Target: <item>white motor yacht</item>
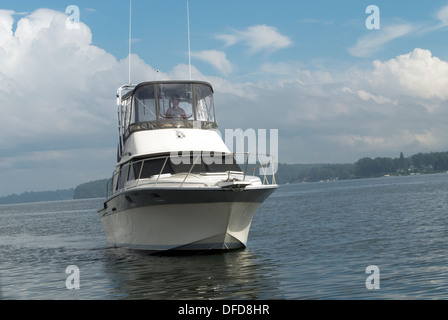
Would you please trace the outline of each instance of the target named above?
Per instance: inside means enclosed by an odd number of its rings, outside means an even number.
[[[236,164],[235,154],[228,149],[217,129],[212,87],[209,83],[200,81],[153,81],[119,87],[117,94],[119,130],[118,159],[114,173],[108,184],[104,207],[98,211],[108,243],[113,246],[141,249],[157,252],[177,250],[228,250],[246,247],[252,219],[256,210],[277,187],[274,180],[270,183],[248,171],[247,164]]]

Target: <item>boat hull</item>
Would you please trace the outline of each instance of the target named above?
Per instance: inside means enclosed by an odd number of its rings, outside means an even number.
[[[258,188],[231,190],[218,188],[206,189],[146,189],[123,192],[105,202],[104,208],[99,213],[107,241],[110,245],[159,252],[169,251],[226,250],[246,248],[249,231],[254,213],[263,201],[276,189],[272,186],[264,186]]]

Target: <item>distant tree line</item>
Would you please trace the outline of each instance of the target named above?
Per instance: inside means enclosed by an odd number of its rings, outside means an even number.
[[[81,184],[75,188],[74,193],[73,199],[77,199],[98,198],[102,198],[106,197],[106,186],[109,179],[102,179]]]
[[[379,157],[375,158],[365,157],[352,164],[329,164],[311,165],[289,164],[279,164],[278,170],[276,176],[276,180],[278,184],[301,182],[311,182],[331,180],[340,180],[362,178],[369,178],[378,177],[386,175],[406,175],[418,173],[435,173],[448,171],[448,152],[433,152],[429,153],[419,153],[406,158],[402,153],[396,158]]]
[[[392,175],[403,175],[415,173],[432,173],[448,171],[448,152],[432,152],[430,153],[419,153],[407,158],[405,158],[401,152],[399,158],[377,158],[373,159],[369,158],[362,158],[355,163],[355,172],[354,170],[355,177],[365,178],[382,176],[387,174]]]
[[[8,204],[27,203],[47,201],[57,201],[78,199],[99,198],[104,198],[106,195],[106,186],[108,179],[103,179],[80,184],[74,190],[73,188],[69,189],[53,191],[29,192],[25,192],[21,194],[13,194],[6,196],[0,197],[0,204]]]
[[[0,198],[0,204],[7,204],[26,203],[46,201],[56,201],[69,200],[73,199],[74,189],[72,188],[70,189],[61,190],[53,191],[31,192],[25,192],[21,194],[13,194],[6,196]]]
[[[275,175],[275,179],[278,184],[305,182],[314,182],[324,180],[341,180],[354,178],[354,168],[353,164],[315,164],[311,165],[295,164],[281,164],[281,162]]]

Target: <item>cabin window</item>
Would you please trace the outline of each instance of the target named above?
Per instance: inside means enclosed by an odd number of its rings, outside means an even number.
[[[213,101],[213,93],[210,87],[203,85],[195,85],[195,95],[197,120],[209,122],[215,122],[214,106]]]
[[[123,99],[122,106],[122,111],[121,111],[123,131],[125,132],[128,130],[131,120],[131,112],[132,114],[131,105],[131,99],[129,98],[124,100]]]
[[[235,171],[241,171],[241,169],[235,160],[232,154],[220,155],[214,155],[213,162],[203,158],[203,157],[198,158],[194,154],[183,157],[181,161],[174,161],[169,157],[159,157],[133,161],[131,171],[129,174],[129,180],[148,178],[162,174],[170,173],[173,174],[192,171],[190,172],[194,173],[220,172]]]
[[[188,128],[201,128],[205,129],[216,128],[213,94],[212,88],[207,83],[185,82],[156,82],[141,84],[122,98],[121,107],[121,123],[125,140],[133,132],[144,130],[181,127]]]
[[[189,84],[177,83],[172,84],[158,84],[158,99],[159,103],[160,113],[161,120],[169,121],[188,120],[194,120],[193,106],[192,95],[192,85],[188,83]]]
[[[154,85],[147,85],[142,87],[135,93],[134,98],[134,110],[135,108],[133,123],[137,123],[151,121],[156,121],[157,117],[156,104],[154,90]]]
[[[123,189],[125,185],[128,180],[129,171],[130,165],[128,164],[126,164],[121,167],[121,168],[118,179],[118,184],[117,188],[119,189]]]

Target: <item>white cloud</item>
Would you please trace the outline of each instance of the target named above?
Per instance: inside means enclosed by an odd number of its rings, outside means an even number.
[[[431,51],[418,48],[409,53],[401,55],[393,59],[383,62],[376,60],[374,63],[374,68],[373,75],[370,81],[377,87],[381,88],[385,91],[394,91],[399,94],[426,99],[436,98],[444,101],[448,99],[448,62],[442,60],[436,57],[433,57]]]
[[[89,28],[81,23],[78,29],[66,29],[66,14],[44,9],[40,9],[18,21],[14,35],[7,30],[12,28],[13,19],[7,19],[9,27],[0,29],[0,38],[2,42],[0,53],[0,76],[1,86],[0,97],[2,111],[1,126],[9,136],[0,138],[0,147],[13,146],[20,142],[35,143],[41,142],[50,143],[54,138],[66,135],[71,141],[77,136],[85,136],[95,131],[97,127],[104,125],[104,106],[97,95],[100,85],[114,85],[114,76],[99,80],[100,73],[118,69],[119,64],[115,58],[101,49],[91,45],[91,34]]]
[[[444,146],[441,137],[436,137],[431,130],[419,130],[413,132],[405,128],[400,128],[395,135],[381,135],[377,133],[377,135],[345,134],[336,135],[327,137],[329,140],[333,140],[337,145],[343,145],[345,149],[358,149],[369,153],[372,157],[383,156],[382,154],[374,154],[380,150],[384,152],[388,152],[385,150],[391,150],[393,156],[397,158],[400,147],[409,150],[410,146],[416,146],[414,153],[415,152],[419,152],[423,149],[430,150],[433,148],[443,148]]]
[[[51,180],[67,181],[64,186],[75,186],[88,176],[92,178],[105,178],[113,168],[113,156],[108,167],[100,164],[98,152],[104,153],[114,149],[116,137],[116,117],[115,94],[117,87],[127,81],[127,61],[119,61],[112,55],[93,45],[90,29],[81,22],[78,28],[66,28],[67,15],[61,12],[45,9],[41,9],[24,16],[19,16],[12,11],[0,11],[0,95],[0,132],[0,166],[8,165],[8,170],[2,170],[0,180],[24,184],[21,188],[31,187],[33,174],[39,174],[48,177],[48,181],[40,180],[41,188],[51,188]],[[140,59],[133,57],[133,70],[136,78],[142,79],[156,73]],[[59,162],[67,165],[56,172],[55,164],[60,153],[70,155]],[[12,187],[13,183],[0,186],[0,195],[16,192]],[[16,29],[13,33],[14,18],[18,19]],[[82,161],[91,162],[90,166],[81,166]],[[46,153],[50,158],[41,157]],[[109,164],[109,159],[102,159]]]
[[[277,28],[265,25],[255,25],[243,30],[237,30],[231,33],[217,35],[216,38],[225,42],[226,46],[232,46],[238,43],[242,43],[250,48],[250,53],[254,54],[262,51],[273,52],[280,49],[286,48],[292,45],[292,41],[287,37],[278,32]]]
[[[7,41],[8,42],[13,34],[12,27],[14,20],[13,16],[14,12],[15,11],[5,10],[0,10],[0,50],[6,45],[8,45]]]
[[[227,58],[225,52],[214,50],[206,50],[202,51],[196,52],[191,52],[191,56],[198,59],[206,62],[210,64],[217,69],[220,73],[225,74],[229,74],[233,70],[233,66]]]
[[[396,105],[398,103],[396,100],[394,101],[386,97],[384,97],[380,95],[375,95],[362,89],[357,90],[357,93],[353,92],[350,88],[345,87],[341,89],[344,92],[355,94],[362,100],[365,101],[372,100],[379,104],[391,103]]]
[[[412,32],[415,28],[410,24],[403,24],[399,25],[388,26],[377,30],[372,30],[368,32],[368,34],[360,38],[355,45],[348,50],[351,55],[358,57],[368,57],[383,49],[385,45],[389,42]]]
[[[313,83],[332,83],[334,80],[330,72],[326,71],[316,70],[312,71],[305,69],[303,65],[299,63],[292,61],[287,62],[271,63],[264,63],[261,67],[261,71],[265,74],[267,74],[272,77],[283,77],[289,79],[293,78],[297,82],[310,84]]]
[[[439,27],[443,27],[448,26],[448,5],[443,7],[437,12],[436,16],[440,22]]]
[[[424,132],[420,134],[416,134],[415,137],[418,142],[424,145],[430,146],[434,146],[435,145],[439,142],[437,138],[435,137],[431,131],[427,130],[424,131]]]

